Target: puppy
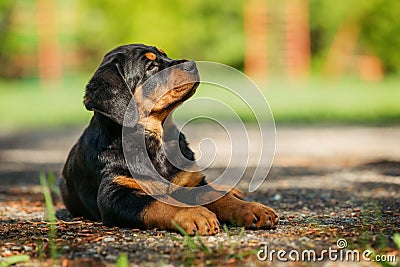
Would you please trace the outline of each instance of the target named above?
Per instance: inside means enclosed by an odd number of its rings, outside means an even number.
[[[94,113],[89,125],[71,150],[62,172],[59,184],[65,206],[73,216],[81,216],[91,220],[102,221],[105,225],[146,229],[154,228],[176,230],[176,225],[180,226],[189,234],[211,235],[220,232],[220,222],[254,229],[269,228],[276,224],[278,217],[273,209],[258,203],[244,201],[234,192],[224,192],[208,185],[203,174],[197,170],[194,154],[189,147],[185,137],[172,122],[170,114],[180,104],[194,94],[199,82],[199,76],[194,61],[170,59],[161,49],[140,44],[132,44],[118,47],[106,54],[100,65],[87,85],[84,100],[85,107]],[[182,190],[178,188],[190,190],[183,194],[186,199],[192,199],[194,204],[205,197],[219,195],[214,200],[201,206],[175,205],[171,202]],[[155,182],[154,176],[159,176],[176,187],[168,196],[149,192],[146,188],[149,184],[156,189],[164,184]],[[123,125],[129,129],[128,148],[132,157],[128,159],[124,158]],[[174,161],[185,162],[179,166],[171,163],[170,157],[171,151],[177,155]],[[202,193],[189,193],[202,186],[208,189]],[[162,82],[151,80],[158,74],[162,74]],[[166,84],[169,90],[161,90]],[[146,179],[154,180],[146,184]]]

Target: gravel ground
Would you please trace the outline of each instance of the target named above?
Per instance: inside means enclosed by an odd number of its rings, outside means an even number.
[[[43,194],[38,183],[38,172],[44,170],[58,172],[70,148],[80,133],[81,129],[24,133],[0,132],[0,262],[14,255],[28,254],[31,259],[22,266],[113,266],[124,252],[133,266],[226,265],[237,266],[381,266],[364,260],[346,261],[344,254],[357,250],[362,260],[362,253],[367,249],[387,258],[393,257],[397,262],[389,263],[395,266],[400,260],[400,251],[391,238],[400,231],[400,152],[399,148],[400,128],[339,127],[315,128],[277,128],[277,148],[275,162],[267,179],[257,192],[251,193],[247,191],[250,174],[254,167],[250,165],[238,187],[244,192],[246,199],[262,202],[276,209],[281,218],[276,228],[271,230],[254,231],[231,228],[215,236],[190,239],[177,233],[156,230],[142,231],[135,229],[109,228],[99,223],[70,217],[60,201],[56,201],[57,217],[55,239],[49,236],[50,224],[45,222]],[[201,140],[200,134],[206,131],[196,128],[186,131],[195,148]],[[296,255],[315,250],[316,261],[291,261]],[[210,176],[223,172],[222,164],[217,158],[208,172]],[[50,260],[50,248],[53,241],[57,249],[57,257],[55,261]],[[264,250],[268,250],[268,258],[263,262],[256,257],[261,248],[260,256],[265,256]],[[278,260],[277,250],[286,250],[286,255],[279,254],[288,262]],[[338,251],[330,255],[324,251],[329,249]],[[215,137],[214,141],[217,145],[224,142]],[[333,256],[342,257],[342,261],[332,260]],[[342,249],[344,239],[348,245]]]

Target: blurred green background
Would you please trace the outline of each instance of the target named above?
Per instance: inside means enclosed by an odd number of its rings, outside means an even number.
[[[106,52],[119,45],[130,43],[143,43],[156,46],[166,51],[169,57],[220,62],[243,71],[256,81],[269,102],[277,124],[348,124],[393,125],[400,123],[400,0],[345,1],[313,0],[232,0],[225,2],[206,0],[133,1],[125,0],[105,1],[83,0],[79,1],[43,0],[2,0],[0,6],[0,124],[3,129],[17,128],[64,127],[86,124],[92,114],[83,108],[82,100],[85,85]],[[213,96],[213,89],[200,87],[195,97]],[[240,115],[244,120],[252,121],[252,114],[242,110]],[[186,119],[184,114],[178,114],[177,119]],[[229,114],[216,114],[220,116],[229,118]],[[223,99],[230,96],[214,96]]]

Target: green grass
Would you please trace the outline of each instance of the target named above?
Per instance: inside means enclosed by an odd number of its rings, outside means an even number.
[[[67,79],[59,86],[50,87],[45,89],[41,88],[38,80],[28,80],[16,82],[0,82],[0,125],[5,128],[21,128],[60,127],[66,127],[79,124],[85,124],[89,119],[92,114],[84,109],[83,102],[83,97],[85,85],[85,80],[80,78]]]
[[[27,262],[31,259],[30,258],[28,255],[13,255],[15,256],[11,256],[3,258],[0,262],[0,267],[8,267],[17,264]]]
[[[118,256],[117,260],[116,265],[116,267],[129,267],[129,261],[128,257],[126,253],[122,253]]]
[[[393,78],[378,82],[367,82],[351,79],[336,81],[313,79],[308,82],[294,82],[274,81],[264,84],[261,88],[269,103],[277,124],[297,123],[302,124],[311,123],[389,125],[400,124],[400,78]],[[85,86],[90,75],[71,78],[65,78],[60,86],[49,87],[45,89],[41,88],[38,80],[27,80],[8,82],[0,80],[0,124],[2,128],[15,128],[19,129],[48,127],[68,127],[74,125],[86,125],[92,113],[86,111],[82,103]],[[230,92],[215,86],[201,85],[193,98],[205,97],[221,101],[230,107],[245,121],[254,121],[254,116],[251,111],[242,100]],[[175,118],[179,120],[187,120],[199,115],[209,115],[215,118],[233,120],[233,112],[219,104],[198,103],[194,102],[186,103],[176,111]],[[261,114],[261,119],[269,118],[261,105],[252,105],[252,109]],[[255,98],[253,93],[243,88],[240,94],[246,99]]]
[[[277,86],[266,92],[267,97],[270,102],[271,108],[277,122],[289,122],[336,123],[347,124],[351,123],[380,125],[385,124],[398,124],[400,121],[400,79],[392,79],[376,83],[371,83],[354,80],[337,81],[315,80],[309,84],[288,84],[279,88]]]
[[[182,244],[184,251],[184,266],[192,266],[199,265],[198,262],[205,262],[206,265],[224,265],[224,263],[230,259],[234,259],[242,262],[248,257],[257,253],[258,250],[250,249],[244,249],[240,247],[240,241],[244,234],[245,229],[242,227],[237,235],[233,238],[229,231],[228,227],[224,224],[222,229],[227,236],[226,242],[217,241],[217,244],[212,245],[204,242],[204,239],[197,234],[193,236],[188,235],[183,228],[177,224],[173,223],[177,230],[183,237],[170,236],[173,240]]]
[[[400,79],[391,79],[376,83],[370,83],[357,80],[351,80],[333,81],[313,79],[308,82],[298,82],[272,81],[260,87],[270,106],[276,123],[281,124],[298,123],[303,124],[310,123],[319,124],[323,123],[338,124],[392,125],[400,123]],[[210,97],[221,101],[234,109],[244,121],[253,121],[254,117],[251,110],[237,96],[226,90],[220,90],[215,86],[207,86],[202,90],[201,86],[194,97]],[[196,106],[196,102],[186,104],[177,118],[186,119],[197,114],[202,107],[201,103]],[[221,106],[211,103],[207,108],[208,114],[218,114],[218,117],[228,117],[233,115]],[[257,113],[261,115],[261,119],[268,119],[262,106],[254,105],[250,107]],[[251,99],[252,94],[244,89],[240,94],[246,99]]]

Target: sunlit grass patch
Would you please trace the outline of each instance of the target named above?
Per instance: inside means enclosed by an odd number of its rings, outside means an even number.
[[[348,79],[348,80],[333,81],[317,79],[312,79],[306,82],[291,82],[276,80],[261,84],[260,87],[269,104],[277,124],[305,124],[310,123],[378,125],[394,125],[400,123],[400,101],[399,78],[394,78],[374,83]],[[37,80],[8,82],[0,81],[0,125],[4,128],[26,129],[47,127],[67,127],[75,125],[86,125],[92,113],[86,110],[83,104],[83,98],[85,86],[90,75],[66,78],[60,86],[49,87],[45,89],[41,88]],[[208,85],[201,85],[192,99],[201,98],[208,98],[222,102],[230,108],[245,122],[255,122],[254,112],[264,111],[262,106],[249,106],[240,98],[228,90]],[[196,104],[196,100],[185,103],[175,112],[174,117],[178,120],[185,121],[206,113],[211,114],[213,118],[232,121],[236,115],[218,105],[212,105]],[[242,88],[241,95],[245,100],[254,97],[246,88]],[[267,119],[269,116],[261,114],[260,120]]]

